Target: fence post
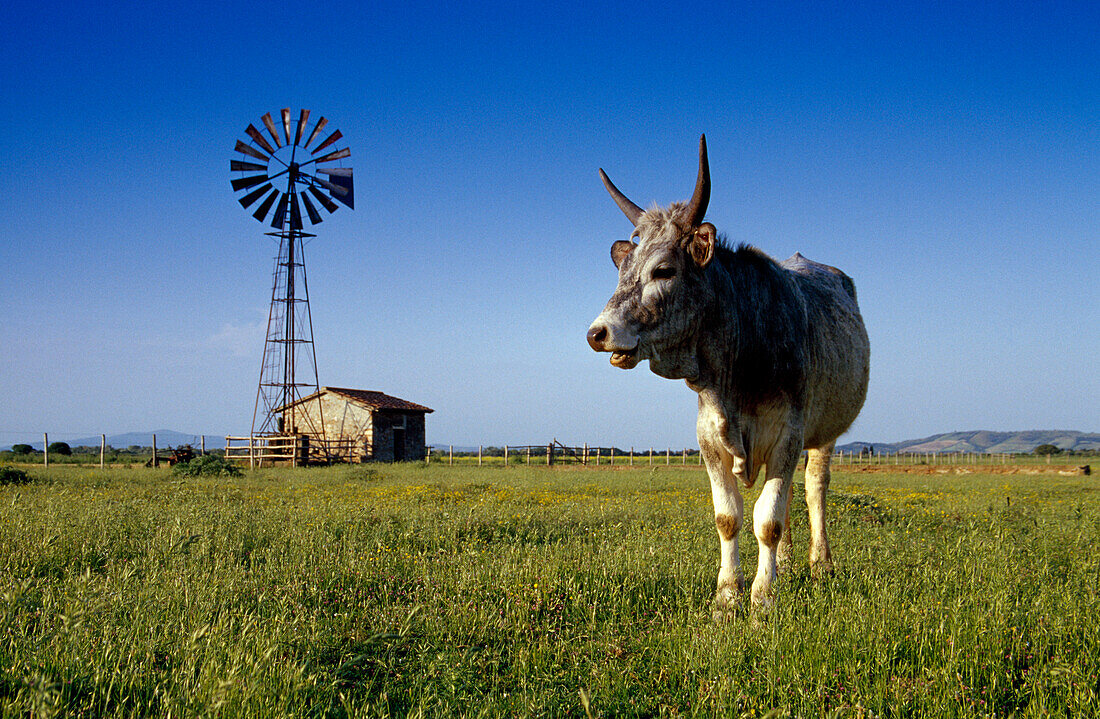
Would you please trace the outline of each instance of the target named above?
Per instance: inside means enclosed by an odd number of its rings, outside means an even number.
[[[482,458],[483,446],[479,444],[478,451],[478,466],[482,466]]]
[[[666,447],[666,466],[670,466],[670,462],[671,452],[669,447]]]
[[[547,446],[547,450],[546,461],[547,466],[551,466],[552,462],[553,444],[549,443]]]
[[[200,435],[200,456],[204,456],[206,452],[205,447],[205,435]]]
[[[683,448],[682,464],[686,466],[687,462],[687,456],[688,452],[687,448]]]
[[[44,467],[48,467],[49,462],[48,459],[48,433],[43,432],[43,436],[44,456]]]
[[[449,445],[448,458],[449,456],[449,465],[453,465],[453,445]]]
[[[152,467],[155,468],[159,467],[157,456],[156,434],[152,434]]]
[[[531,462],[531,447],[527,445],[526,450],[526,464],[529,466]]]
[[[587,443],[585,442],[582,448],[582,455],[581,462],[582,460],[582,465],[587,466],[588,462],[588,457],[589,449]]]
[[[602,452],[602,448],[601,447],[597,447],[596,460],[596,465],[599,466],[601,456]]]
[[[634,465],[634,448],[632,445],[630,449],[629,461],[629,465],[632,466]]]
[[[508,445],[504,445],[504,453],[503,457],[504,461],[504,466],[508,466],[508,462],[509,450]]]
[[[649,463],[652,467],[653,461],[653,450],[652,446],[649,450],[648,457]]]
[[[609,450],[609,466],[614,466],[615,447],[610,447]]]
[[[100,468],[102,469],[104,468],[105,448],[105,434],[101,434]]]

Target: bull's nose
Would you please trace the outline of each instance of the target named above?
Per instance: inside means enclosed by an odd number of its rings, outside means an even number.
[[[594,351],[604,351],[603,344],[607,338],[607,328],[602,325],[594,325],[589,330],[587,334],[587,341]]]

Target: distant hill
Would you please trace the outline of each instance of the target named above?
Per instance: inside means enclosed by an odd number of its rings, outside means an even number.
[[[175,447],[185,444],[189,444],[196,448],[200,446],[200,435],[183,433],[171,430],[160,429],[146,432],[133,432],[106,436],[106,443],[110,446],[117,449],[124,449],[130,446],[150,447],[155,433],[158,448]],[[72,440],[60,439],[72,447],[84,446],[99,447],[101,440],[100,436],[96,436]],[[205,444],[207,449],[225,449],[225,435],[205,434]],[[26,442],[39,451],[43,449],[41,439],[37,442]],[[9,445],[0,449],[11,449]],[[51,443],[57,440],[51,439]]]
[[[903,452],[932,452],[1031,453],[1037,445],[1052,444],[1064,450],[1100,450],[1100,433],[1090,433],[1068,430],[1035,430],[1015,432],[998,432],[979,430],[938,434],[928,437],[891,443],[857,441],[838,446],[837,450],[857,452],[872,445],[876,452],[888,453]]]

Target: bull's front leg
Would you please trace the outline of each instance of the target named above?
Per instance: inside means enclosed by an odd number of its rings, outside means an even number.
[[[739,602],[744,586],[744,579],[740,565],[739,546],[739,533],[744,518],[743,499],[738,488],[733,466],[736,460],[723,438],[726,432],[724,423],[701,412],[698,428],[698,435],[701,451],[710,479],[715,522],[720,544],[720,566],[712,608],[714,619],[720,621],[728,618]]]
[[[717,458],[716,467],[712,465],[712,461],[704,454],[711,483],[715,522],[720,544],[720,566],[712,609],[716,620],[725,619],[738,603],[744,587],[744,577],[740,566],[739,545],[739,532],[743,522],[743,499],[731,471],[728,456]]]
[[[759,552],[757,572],[752,585],[751,598],[754,607],[765,608],[770,606],[774,597],[773,585],[777,575],[777,564],[780,542],[788,531],[789,507],[793,475],[800,457],[802,440],[801,432],[792,431],[775,449],[772,456],[766,462],[767,477],[753,511],[754,533],[758,542]]]

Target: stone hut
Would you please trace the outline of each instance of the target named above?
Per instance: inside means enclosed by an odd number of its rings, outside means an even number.
[[[318,391],[280,409],[285,417],[293,416],[296,433],[308,437],[311,443],[327,445],[331,456],[339,461],[358,462],[378,461],[383,462],[423,460],[425,456],[425,417],[432,409],[381,392],[334,387],[321,387]]]

